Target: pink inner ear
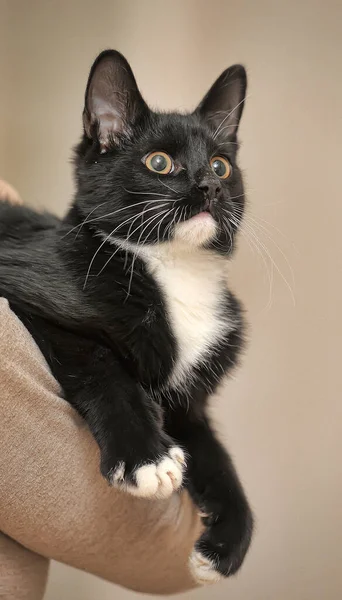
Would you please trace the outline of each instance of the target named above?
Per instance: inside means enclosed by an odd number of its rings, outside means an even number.
[[[124,133],[124,124],[122,118],[117,110],[106,101],[95,96],[93,99],[93,111],[91,117],[93,123],[97,121],[99,126],[99,139],[102,151],[105,152],[109,144],[109,138],[112,137],[115,139],[115,133]]]
[[[115,143],[122,136],[130,136],[132,132],[132,127],[138,115],[147,109],[138,89],[132,72],[126,60],[118,53],[114,51],[107,51],[99,56],[92,67],[86,93],[85,108],[83,115],[85,132],[91,139],[92,135],[92,128],[96,122],[98,129],[98,137],[103,152],[109,145],[112,138]]]
[[[106,113],[102,115],[99,121],[99,140],[101,148],[101,153],[104,153],[107,149],[109,144],[109,140],[112,134],[113,137],[114,131],[114,122],[112,113]]]
[[[101,152],[104,152],[108,149],[111,138],[116,142],[117,138],[116,134],[120,134],[124,133],[127,135],[129,131],[128,127],[125,127],[123,122],[120,117],[113,112],[107,112],[100,116],[100,118],[98,114],[97,119],[99,123],[99,140],[101,148]]]

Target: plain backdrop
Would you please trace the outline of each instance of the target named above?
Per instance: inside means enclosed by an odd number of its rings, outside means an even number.
[[[223,69],[237,61],[246,65],[249,76],[249,93],[241,130],[241,164],[246,173],[249,209],[238,252],[231,266],[231,285],[245,303],[248,314],[250,342],[242,365],[214,403],[213,412],[223,439],[231,449],[258,519],[254,544],[238,577],[215,587],[192,592],[186,597],[239,600],[339,600],[342,596],[341,366],[341,202],[342,122],[341,45],[342,2],[333,0],[239,1],[174,0],[170,2],[140,0],[0,0],[0,102],[0,174],[17,187],[27,203],[63,214],[72,197],[71,148],[80,136],[83,96],[89,68],[98,51],[114,46],[128,57],[147,101],[164,109],[192,109]],[[134,594],[61,565],[52,565],[46,600],[130,600]]]

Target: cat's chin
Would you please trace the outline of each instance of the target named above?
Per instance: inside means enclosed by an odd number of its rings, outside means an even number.
[[[213,240],[217,232],[217,224],[209,212],[202,212],[197,215],[175,226],[174,235],[174,240],[188,244],[189,246],[198,247],[203,245]]]

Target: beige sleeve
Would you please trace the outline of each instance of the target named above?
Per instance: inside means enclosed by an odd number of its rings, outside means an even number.
[[[156,501],[137,499],[108,487],[99,473],[99,459],[97,446],[82,420],[66,402],[59,397],[59,386],[52,376],[38,348],[23,325],[11,311],[6,300],[0,300],[0,530],[19,544],[33,551],[33,560],[40,562],[36,555],[52,558],[89,572],[131,589],[152,593],[168,593],[187,590],[195,585],[188,571],[188,557],[201,529],[200,521],[196,509],[185,492],[166,501]],[[44,574],[48,566],[44,563],[39,565]],[[10,552],[15,552],[15,544],[9,543]],[[19,559],[25,554],[25,550],[18,550]],[[0,542],[5,543],[7,538],[0,536]]]
[[[16,542],[4,534],[0,533],[0,598],[3,600],[42,600],[44,593],[47,579],[49,562],[47,559],[29,550]]]

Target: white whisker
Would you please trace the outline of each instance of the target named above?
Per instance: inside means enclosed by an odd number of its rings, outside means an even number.
[[[273,281],[273,266],[272,261],[269,266],[265,257],[259,246],[260,242],[256,236],[252,237],[251,232],[243,227],[239,230],[252,251],[255,250],[261,258],[266,271],[267,276],[269,285],[269,296],[268,301],[266,307],[265,306],[266,311],[270,309],[272,305]],[[231,216],[230,219],[233,224],[238,228],[238,223],[235,221],[234,223],[234,217]]]
[[[245,194],[244,193],[234,196],[229,196],[229,200],[232,200],[240,198],[245,196]],[[237,209],[240,207],[236,207]]]
[[[250,233],[258,243],[265,253],[285,284],[289,291],[294,305],[295,307],[296,303],[295,296],[292,288],[289,282],[285,276],[282,272],[265,245],[258,237],[253,229],[249,223],[245,223],[245,227]]]
[[[124,188],[122,189],[128,193],[148,196],[153,195],[163,197],[165,197],[165,194],[158,193],[154,192],[148,192],[131,190]],[[168,195],[170,196],[166,196],[166,198],[172,198],[172,196]]]
[[[177,213],[180,208],[179,206],[175,211],[174,217],[170,222],[169,226],[167,227],[165,233],[164,231],[164,235],[167,230],[168,232],[168,240],[172,239],[171,238],[171,233],[173,223],[174,224],[176,224],[176,219]]]
[[[114,251],[106,262],[97,274],[97,277],[104,271],[106,267],[121,247],[119,245],[115,251]],[[143,212],[142,210],[136,217],[135,217],[129,227],[127,239],[128,240],[130,236],[130,231],[132,226],[137,219],[142,216]],[[124,265],[124,269],[126,268],[127,260],[127,249],[126,252]]]
[[[167,212],[161,220],[159,224],[159,226],[157,232],[157,241],[160,242],[160,228],[163,220],[172,212],[173,208],[168,211]]]
[[[222,126],[225,122],[235,111],[240,105],[244,103],[247,97],[246,95],[230,112],[226,115],[217,128],[214,133],[213,138],[215,140],[221,132],[223,130],[222,127]],[[236,125],[233,126],[236,127]]]
[[[83,226],[87,221],[90,215],[96,210],[100,207],[109,202],[111,201],[107,201],[105,202],[95,206],[88,214],[83,221],[79,224],[75,226],[71,229],[65,234],[60,238],[63,239],[76,229],[79,228],[79,232],[80,231]],[[77,238],[78,232],[75,239]]]
[[[251,218],[254,220],[258,221],[258,220],[265,224],[264,227],[265,227],[266,231],[267,229],[266,225],[271,227],[278,233],[288,242],[292,245],[293,249],[298,253],[299,253],[297,248],[296,247],[295,243],[276,226],[272,223],[259,216],[254,213],[252,214],[249,209],[247,216],[247,217]]]
[[[93,214],[95,210],[96,210],[100,207],[106,204],[108,204],[109,200],[98,205],[92,209],[84,220],[79,226],[79,228],[75,237],[76,240],[82,228],[88,220],[88,219],[92,213]],[[69,233],[75,229],[74,227],[73,229],[69,231]],[[65,237],[64,235],[62,239]],[[67,233],[66,235],[68,235]]]
[[[139,243],[140,245],[141,238],[144,232],[153,221],[166,211],[162,211],[156,215],[152,215],[147,221],[139,236],[136,246],[137,246],[136,250],[133,254],[131,266],[131,270],[128,288],[126,297],[125,301],[127,300],[130,294],[133,277],[134,270],[134,266],[138,251]]]
[[[143,204],[159,203],[161,201],[158,199],[155,200],[143,201],[126,206],[122,207],[121,208],[101,216],[97,217],[96,218],[87,220],[87,223],[90,223],[104,219],[105,219],[118,213]],[[68,235],[73,231],[84,224],[84,222],[82,222],[71,229],[68,233],[63,236],[64,237]],[[167,202],[171,202],[171,200],[164,199],[166,200],[163,201]]]
[[[289,269],[291,276],[292,281],[292,285],[295,286],[295,278],[294,271],[290,263],[288,258],[285,253],[278,244],[273,238],[268,231],[266,227],[261,224],[257,223],[251,216],[247,214],[246,219],[250,226],[258,227],[262,234],[263,234],[272,242],[279,252],[283,257]]]
[[[132,216],[118,226],[113,229],[106,237],[102,242],[95,252],[91,260],[87,271],[83,288],[83,290],[85,289],[89,276],[91,268],[97,255],[101,249],[104,245],[115,232],[126,223],[130,221],[135,216]]]
[[[158,179],[158,181],[167,188],[173,192],[177,195],[178,195],[178,192],[161,180],[159,176]]]
[[[130,236],[134,235],[135,232],[139,230],[142,226],[149,223],[150,219],[154,217],[156,215],[152,215],[152,216],[148,218],[145,222],[143,222],[136,228],[134,230],[131,234]],[[163,205],[161,203],[159,207],[166,206],[166,204]],[[145,213],[150,211],[146,210]],[[153,208],[154,210],[154,207]]]

